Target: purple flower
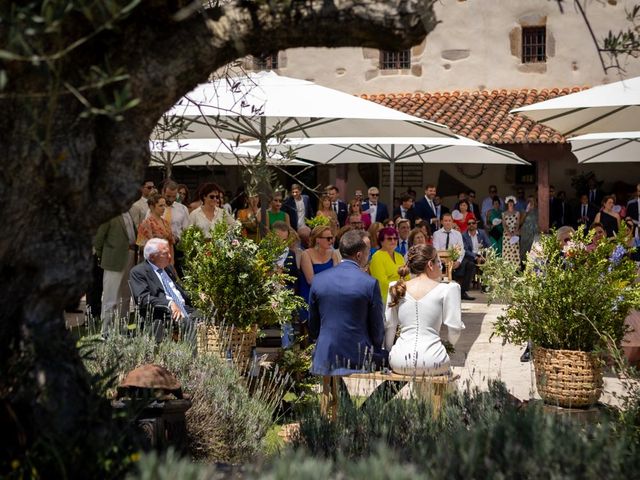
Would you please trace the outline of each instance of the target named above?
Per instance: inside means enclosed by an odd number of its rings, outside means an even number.
[[[610,264],[608,270],[611,272],[613,268],[620,264],[626,253],[626,249],[621,245],[617,245],[609,258]]]

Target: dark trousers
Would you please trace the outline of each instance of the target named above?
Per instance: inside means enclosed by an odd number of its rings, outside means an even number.
[[[476,267],[475,262],[468,259],[469,258],[462,257],[461,263],[459,267],[453,271],[453,276],[456,280],[460,282],[461,286],[461,290],[463,293],[468,291],[471,287],[471,283],[475,274]]]
[[[86,293],[86,303],[87,311],[94,317],[99,317],[101,312],[103,283],[103,271],[99,264],[98,257],[93,254],[92,277],[91,282]]]

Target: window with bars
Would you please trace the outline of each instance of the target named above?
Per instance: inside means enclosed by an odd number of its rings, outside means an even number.
[[[380,69],[384,70],[405,69],[411,68],[411,53],[409,49],[397,51],[380,51]]]
[[[254,57],[253,66],[253,70],[275,70],[279,68],[278,63],[278,53],[267,54],[260,56]]]
[[[535,27],[522,27],[522,63],[537,63],[546,62],[546,26],[539,26]]]

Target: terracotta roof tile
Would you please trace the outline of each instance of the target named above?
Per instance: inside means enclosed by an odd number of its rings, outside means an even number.
[[[418,117],[445,124],[454,132],[485,143],[499,144],[510,143],[565,143],[564,137],[554,130],[541,124],[537,124],[525,117],[508,113],[512,109],[580,91],[588,87],[569,87],[571,88],[529,89],[520,89],[514,90],[500,89],[476,91],[461,91],[421,93],[401,93],[362,95],[360,97]]]

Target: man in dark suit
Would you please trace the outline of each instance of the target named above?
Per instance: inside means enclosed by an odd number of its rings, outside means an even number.
[[[415,227],[416,214],[413,205],[414,200],[412,196],[407,193],[403,193],[400,198],[401,203],[399,207],[394,210],[393,218],[395,219],[400,218],[409,220],[411,228]]]
[[[193,326],[195,322],[196,312],[191,304],[188,294],[179,284],[174,270],[171,264],[171,254],[168,242],[163,239],[153,238],[146,242],[144,249],[144,255],[145,261],[132,268],[130,274],[130,285],[133,296],[143,318],[152,318],[153,332],[157,341],[161,341],[164,336],[164,325],[166,321],[171,320],[184,327],[185,336],[192,340],[195,333]]]
[[[588,188],[587,194],[589,199],[589,203],[593,205],[599,210],[602,206],[602,201],[604,197],[604,192],[599,188],[597,179],[593,175],[589,177],[587,182]]]
[[[437,193],[435,185],[430,184],[425,187],[425,193],[424,197],[417,201],[416,201],[414,209],[417,217],[422,218],[429,226],[432,233],[439,229],[439,219],[436,212],[435,198]]]
[[[338,198],[339,191],[337,187],[333,185],[330,185],[326,187],[325,191],[331,202],[331,207],[336,213],[339,225],[342,227],[345,225],[348,214],[348,209],[346,203]]]
[[[593,222],[598,210],[594,205],[590,204],[588,199],[588,195],[585,193],[580,196],[580,204],[576,207],[573,224],[576,228],[581,225],[585,225],[588,229]]]
[[[555,191],[551,185],[550,190],[550,226],[553,228],[559,228],[568,224],[569,222],[567,212],[568,214],[568,206],[566,202],[566,195],[564,191],[560,191],[555,195],[551,193]]]
[[[385,356],[382,350],[384,335],[383,308],[379,285],[377,280],[362,271],[368,262],[370,247],[369,239],[364,231],[352,230],[345,233],[340,240],[340,250],[343,260],[338,266],[320,273],[314,277],[310,293],[309,314],[309,327],[311,339],[317,339],[313,355],[312,373],[320,375],[340,375],[365,368],[370,361],[381,365]]]
[[[387,205],[379,201],[380,192],[377,187],[373,186],[368,189],[368,199],[362,205],[362,211],[370,214],[372,223],[378,222],[382,222],[390,218]]]
[[[635,225],[640,225],[640,184],[637,184],[636,189],[636,193],[637,197],[629,201],[626,208],[627,212],[627,217],[631,217],[633,220]]]
[[[464,250],[464,256],[465,260],[472,262],[477,266],[484,264],[486,260],[481,250],[490,248],[491,244],[488,236],[484,230],[478,229],[478,221],[474,219],[470,219],[467,223],[468,227],[466,232],[462,234]],[[477,268],[475,270],[476,277],[481,274],[481,269]]]
[[[479,230],[477,224],[477,220],[471,219],[468,222],[468,228],[466,232],[462,234],[464,249],[465,253],[465,257],[477,264],[484,263],[484,258],[480,250],[490,248],[491,244],[487,234],[483,230]]]
[[[283,203],[282,208],[289,216],[291,226],[296,230],[306,226],[305,220],[312,219],[314,215],[308,195],[303,195],[301,185],[293,183],[290,190],[291,194]]]

